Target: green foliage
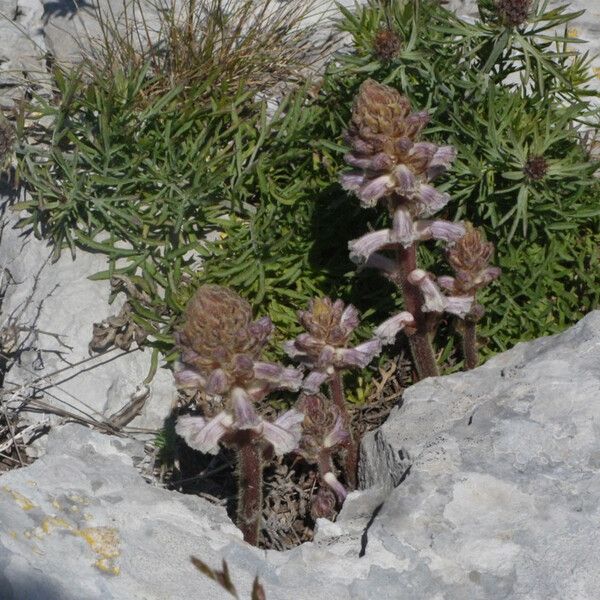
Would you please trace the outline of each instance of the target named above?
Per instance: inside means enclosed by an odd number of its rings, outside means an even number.
[[[453,195],[445,217],[467,219],[482,227],[498,249],[498,262],[505,274],[483,297],[488,313],[481,329],[489,340],[488,353],[502,350],[520,340],[558,331],[598,305],[600,188],[591,175],[595,169],[579,140],[577,123],[597,127],[597,115],[589,109],[589,57],[573,53],[574,38],[549,32],[574,17],[564,8],[547,10],[545,2],[535,3],[533,16],[524,26],[507,28],[493,16],[491,4],[482,2],[482,21],[466,23],[434,1],[373,1],[352,11],[341,8],[340,27],[351,35],[354,48],[331,62],[318,88],[306,82],[287,95],[273,116],[260,97],[270,89],[266,57],[255,58],[261,40],[244,45],[230,68],[220,69],[208,45],[222,48],[227,39],[217,18],[211,22],[208,44],[199,48],[193,31],[205,25],[192,21],[192,35],[166,23],[171,51],[137,56],[129,43],[99,63],[85,62],[81,72],[58,71],[56,100],[36,99],[29,112],[54,119],[50,129],[39,131],[37,144],[26,143],[23,135],[19,148],[19,170],[33,197],[19,207],[30,211],[23,223],[54,240],[57,250],[79,246],[108,255],[109,268],[95,278],[123,275],[149,300],[133,299],[134,319],[150,332],[153,343],[167,353],[171,346],[171,333],[192,290],[202,281],[231,286],[275,320],[280,341],[298,334],[295,311],[305,307],[311,295],[326,294],[355,304],[363,312],[362,336],[397,307],[393,288],[376,273],[357,273],[348,259],[347,243],[378,224],[376,211],[364,211],[336,183],[344,168],[342,135],[358,85],[368,76],[399,89],[419,108],[427,108],[432,116],[428,139],[457,146],[458,160],[439,186]],[[399,50],[394,57],[378,57],[375,40],[383,27],[399,37]],[[542,177],[527,175],[528,159],[542,156],[547,166]],[[439,272],[438,254],[423,252],[426,266]],[[451,336],[441,342],[447,356],[453,346]],[[200,59],[187,62],[186,47]]]

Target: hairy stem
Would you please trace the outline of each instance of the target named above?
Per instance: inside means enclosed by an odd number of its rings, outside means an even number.
[[[463,321],[462,334],[462,338],[463,354],[465,362],[465,368],[469,370],[475,368],[478,364],[477,336],[476,335],[476,322],[467,318]]]
[[[238,492],[237,525],[242,532],[245,541],[255,547],[258,543],[258,537],[260,528],[262,508],[263,466],[263,446],[255,440],[248,439],[247,443],[238,443]]]
[[[336,370],[330,381],[330,386],[331,396],[334,403],[338,408],[343,421],[344,427],[350,436],[346,446],[345,458],[344,463],[347,484],[350,489],[356,489],[357,485],[358,461],[358,445],[352,433],[350,416],[347,409],[343,387],[342,377],[340,372]]]
[[[411,350],[419,378],[420,379],[431,376],[436,376],[440,374],[431,341],[431,334],[428,316],[421,309],[423,302],[419,289],[408,281],[407,276],[417,268],[416,261],[416,242],[407,248],[398,246],[396,254],[400,277],[400,287],[403,293],[405,309],[412,314],[415,320],[416,330],[409,338]]]

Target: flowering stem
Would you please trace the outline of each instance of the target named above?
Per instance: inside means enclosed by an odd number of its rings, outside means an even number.
[[[338,408],[343,421],[343,425],[349,435],[349,440],[346,445],[345,468],[348,487],[355,490],[357,486],[358,458],[358,445],[355,440],[351,428],[351,421],[348,412],[343,389],[342,377],[340,371],[336,370],[330,381],[330,386],[331,396],[334,403]]]
[[[476,333],[476,321],[468,318],[463,321],[462,334],[462,338],[463,354],[465,362],[465,368],[469,370],[473,369],[477,366],[478,362],[477,340]]]
[[[255,547],[258,543],[258,538],[260,527],[262,508],[263,464],[262,456],[263,452],[262,444],[248,436],[251,432],[247,432],[248,439],[238,441],[238,494],[237,525],[242,532],[245,541]]]
[[[431,376],[439,376],[439,370],[431,342],[431,333],[429,329],[428,316],[421,309],[423,302],[419,288],[408,281],[408,275],[416,269],[416,242],[407,248],[398,245],[396,253],[400,276],[400,287],[403,293],[405,309],[412,314],[415,320],[416,331],[408,337],[419,380]]]

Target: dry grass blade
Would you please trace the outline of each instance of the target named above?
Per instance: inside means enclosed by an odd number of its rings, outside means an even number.
[[[238,599],[237,591],[231,580],[229,573],[228,566],[225,560],[222,561],[222,572],[211,568],[201,560],[193,556],[190,558],[193,565],[202,573],[213,580],[234,597]]]
[[[324,12],[318,0],[299,0],[283,5],[275,0],[188,0],[182,4],[172,0],[165,2],[124,1],[121,13],[97,10],[101,38],[87,48],[82,48],[85,54],[84,69],[92,80],[100,73],[106,76],[117,71],[127,72],[149,65],[149,75],[153,80],[146,102],[179,86],[184,90],[196,88],[199,82],[209,79],[213,87],[234,91],[245,87],[256,92],[268,90],[283,81],[306,78],[332,45],[331,38],[316,41],[317,22]]]

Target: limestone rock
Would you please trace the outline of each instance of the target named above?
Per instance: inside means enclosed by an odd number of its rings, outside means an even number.
[[[402,407],[395,409],[381,429],[365,437],[362,448],[361,477],[364,484],[390,488],[401,477],[405,481],[393,490],[369,528],[368,539],[390,551],[407,566],[405,585],[414,590],[437,589],[447,598],[594,598],[600,588],[600,559],[596,550],[600,541],[597,506],[600,495],[600,342],[600,311],[593,312],[563,334],[520,344],[473,371],[440,378],[429,378],[407,390]],[[433,597],[421,590],[410,598]]]
[[[106,269],[106,257],[80,251],[74,261],[67,250],[55,264],[49,260],[52,249],[46,241],[37,239],[26,231],[14,228],[16,217],[8,210],[5,215],[0,241],[0,252],[5,290],[1,308],[1,326],[5,329],[13,325],[20,328],[13,353],[16,358],[4,381],[4,397],[10,399],[9,407],[15,408],[24,402],[28,405],[19,412],[25,422],[34,423],[45,417],[36,412],[37,404],[26,400],[34,396],[54,409],[65,410],[80,416],[101,421],[117,412],[129,403],[132,395],[138,391],[150,368],[151,350],[140,351],[134,344],[128,354],[116,348],[90,358],[88,346],[92,336],[92,324],[116,312],[116,307],[108,304],[110,288],[109,281],[90,281],[87,276]],[[149,394],[142,413],[130,424],[134,427],[147,429],[151,435],[160,428],[176,397],[172,374],[169,370],[159,369],[149,388]],[[60,418],[55,416],[51,422],[56,423]]]

